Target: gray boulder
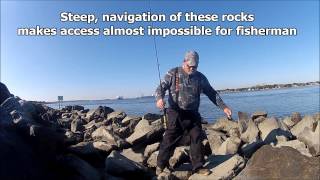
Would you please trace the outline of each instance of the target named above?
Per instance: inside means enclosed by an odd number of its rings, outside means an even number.
[[[229,133],[230,129],[238,128],[238,126],[237,122],[230,120],[229,120],[226,118],[220,118],[219,120],[212,125],[208,126],[208,128],[219,131],[223,131],[227,133]]]
[[[97,167],[102,167],[105,165],[103,164],[106,156],[110,154],[112,150],[116,149],[116,146],[107,144],[106,142],[82,142],[75,145],[68,147],[68,152],[70,152],[76,155],[85,160],[91,164],[96,166]]]
[[[303,131],[298,135],[298,139],[302,142],[306,144],[310,152],[313,156],[317,156],[320,155],[320,142],[319,144],[320,138],[320,121],[317,121],[316,126],[315,132],[314,130],[313,132],[311,128],[305,127]]]
[[[219,149],[222,144],[227,138],[227,136],[225,134],[218,131],[212,130],[207,130],[205,131],[210,145],[211,150],[213,154],[217,154]]]
[[[158,142],[147,146],[146,147],[144,153],[144,157],[148,158],[151,154],[159,149],[160,145],[160,143]]]
[[[298,140],[292,140],[290,141],[280,142],[279,141],[275,147],[279,147],[279,148],[284,146],[291,147],[297,150],[302,154],[306,156],[310,157],[312,156],[309,151],[305,144],[302,142]]]
[[[71,144],[76,144],[83,141],[83,133],[81,132],[74,133],[74,132],[67,130],[64,135],[65,135],[66,139],[66,141],[70,143]]]
[[[291,132],[294,136],[298,137],[298,136],[305,128],[306,127],[310,129],[313,129],[313,124],[316,123],[315,119],[312,117],[314,116],[306,115],[303,119],[294,126],[291,128]]]
[[[262,140],[265,140],[266,138],[271,132],[272,131],[277,129],[281,127],[279,125],[277,119],[273,118],[269,118],[267,119],[259,124],[258,123],[258,127],[261,132],[261,136]]]
[[[281,125],[280,124],[276,118],[272,117],[273,118],[268,118],[264,121],[257,125],[261,133],[261,135],[260,133],[261,138],[266,144],[275,143],[277,142],[277,136],[284,136],[291,140],[292,136],[292,135],[290,131],[282,129],[280,129],[284,127]]]
[[[267,117],[267,112],[263,111],[256,111],[258,112],[254,112],[252,115],[252,120],[254,120],[260,117],[268,118]]]
[[[84,156],[93,154],[97,154],[98,152],[98,150],[93,147],[93,142],[80,142],[80,143],[73,145],[72,145],[69,147],[68,148],[69,151],[78,155],[83,156],[84,154]]]
[[[120,124],[123,119],[127,116],[125,112],[119,111],[116,111],[109,113],[107,116],[108,123],[109,122]]]
[[[69,176],[72,176],[68,178],[73,179],[94,180],[100,180],[101,177],[97,169],[96,169],[90,165],[90,164],[74,155],[68,154],[70,155],[67,155],[60,157],[59,161],[62,167],[68,172],[74,172]]]
[[[127,141],[128,142],[134,146],[139,145],[145,145],[149,144],[154,143],[160,140],[164,131],[164,130],[163,126],[159,123],[155,122],[151,123],[147,120],[143,119],[139,121],[134,130],[134,133],[131,135],[126,139]],[[160,120],[156,120],[160,122],[162,121]]]
[[[96,141],[92,143],[93,147],[101,152],[105,152],[103,153],[108,154],[113,150],[116,149],[116,146],[113,145],[106,142],[100,141]]]
[[[152,153],[149,157],[147,161],[148,168],[149,167],[153,168],[157,167],[157,157],[159,153],[159,151],[156,151]]]
[[[227,140],[223,142],[216,153],[214,154],[217,155],[226,155],[233,154],[237,153],[241,142],[240,138],[236,137],[230,137],[226,139]]]
[[[175,148],[175,150],[172,157],[169,160],[169,165],[173,168],[174,168],[187,161],[188,161],[189,157],[189,147],[183,146]]]
[[[84,110],[84,107],[79,105],[75,105],[71,106],[64,106],[66,107],[62,108],[62,111],[65,111],[70,112],[74,110],[79,111]]]
[[[106,126],[102,126],[97,129],[91,134],[92,138],[96,141],[104,141],[109,143],[113,145],[115,145],[120,148],[124,148],[122,147],[127,146],[127,142],[124,142],[126,141],[122,139]]]
[[[256,125],[257,125],[267,119],[268,118],[266,118],[262,116],[259,117],[253,120]]]
[[[100,106],[96,109],[91,110],[86,114],[86,118],[88,122],[89,122],[94,119],[105,118],[107,118],[107,115],[115,110],[112,109],[112,108],[104,106]]]
[[[243,180],[247,179],[258,180],[262,177],[265,179],[316,179],[319,177],[320,171],[319,167],[320,157],[314,158],[310,158],[301,154],[299,151],[290,147],[273,148],[271,145],[266,145],[262,147],[251,157],[246,166],[239,174],[234,180]]]
[[[291,129],[295,124],[291,119],[291,117],[287,117],[289,116],[285,117],[284,117],[282,121],[283,121],[283,124],[284,122],[287,126],[288,127]]]
[[[144,165],[145,157],[144,159],[143,153],[136,151],[131,148],[127,149],[126,149],[121,152],[122,155],[131,160],[142,165]]]
[[[158,114],[148,113],[146,114],[141,118],[149,121],[154,121],[162,118],[162,115]]]
[[[81,142],[75,145],[68,147],[69,151],[70,151],[73,153],[80,155],[89,155],[96,154],[99,152],[103,152],[107,154],[108,154],[113,150],[117,147],[116,146],[108,144],[108,143],[100,141],[96,142]]]
[[[131,121],[138,121],[142,119],[141,117],[133,116],[129,116],[127,115],[121,122],[123,126],[125,126],[129,125]]]
[[[291,115],[291,121],[295,124],[296,124],[302,120],[301,114],[298,112],[293,112]]]
[[[74,119],[71,123],[71,131],[75,133],[76,132],[82,131],[84,130],[84,126],[83,126],[85,123],[85,121],[80,118],[81,119]]]
[[[148,170],[148,169],[138,163],[134,162],[135,161],[130,160],[116,151],[112,151],[105,161],[105,169],[108,174],[109,174],[127,179],[151,179],[152,176]]]
[[[259,138],[259,130],[258,128],[252,120],[250,120],[248,124],[248,127],[246,131],[241,134],[241,137],[240,137],[243,142],[250,143],[256,142]]]
[[[71,122],[74,121],[70,118],[60,118],[62,119],[58,119],[58,124],[62,127],[68,129],[72,128],[71,127]]]
[[[238,118],[239,116],[238,123],[239,131],[240,133],[244,133],[247,129],[248,128],[248,124],[251,119],[247,113],[243,112],[238,112]]]
[[[240,156],[236,154],[237,155],[231,156],[221,156],[223,157],[215,156],[210,156],[208,160],[209,162],[205,167],[211,170],[212,173],[210,175],[206,176],[199,174],[194,174],[188,178],[190,179],[188,180],[210,180],[227,179],[231,179],[240,171],[245,167],[245,160]]]

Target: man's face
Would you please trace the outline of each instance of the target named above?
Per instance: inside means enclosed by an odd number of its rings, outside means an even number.
[[[189,65],[186,60],[185,62],[184,60],[183,64],[183,68],[186,73],[190,75],[191,74],[197,71],[197,66],[189,66]]]

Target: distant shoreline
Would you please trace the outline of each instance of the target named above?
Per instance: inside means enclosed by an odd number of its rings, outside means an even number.
[[[241,88],[229,89],[218,90],[216,91],[224,93],[233,92],[242,92],[255,91],[270,90],[279,89],[294,88],[312,86],[318,86],[320,85],[320,81],[316,81],[314,82],[299,83],[281,84],[277,84],[259,85],[248,87]]]
[[[246,92],[253,92],[258,91],[282,89],[293,88],[305,87],[320,86],[320,81],[316,81],[312,82],[300,83],[280,84],[276,84],[260,85],[250,86],[252,87],[237,88],[217,90],[217,92],[222,93],[227,93]],[[97,101],[112,100],[116,100],[118,99],[101,99],[97,100],[77,100],[63,101],[66,102],[71,102],[90,101]],[[47,102],[45,101],[30,101],[33,102],[44,104],[51,104],[58,103],[58,101]],[[153,97],[155,96],[140,96],[142,97],[126,98],[122,98],[118,100],[132,99],[137,99]]]

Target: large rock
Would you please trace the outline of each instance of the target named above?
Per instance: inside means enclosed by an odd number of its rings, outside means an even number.
[[[299,112],[293,112],[291,115],[291,121],[295,124],[296,124],[302,120],[302,118]]]
[[[188,180],[208,180],[227,179],[232,179],[240,170],[244,168],[245,164],[245,160],[240,156],[236,154],[237,155],[235,155],[231,157],[229,156],[219,157],[213,156],[208,158],[209,162],[205,167],[211,170],[212,173],[210,175],[206,176],[199,174],[194,174],[188,178],[190,179]]]
[[[74,155],[69,154],[69,155],[62,156],[59,160],[60,165],[64,168],[67,173],[71,173],[68,179],[74,179],[93,180],[100,180],[101,177],[97,169],[96,169],[90,165],[90,164]]]
[[[70,129],[71,127],[71,122],[74,121],[70,118],[60,118],[62,119],[58,119],[58,124],[63,127],[67,129]]]
[[[113,122],[113,123],[117,123],[120,124],[123,119],[127,116],[125,112],[119,111],[114,111],[116,112],[112,112],[107,115],[107,120]]]
[[[112,151],[110,155],[107,158],[105,162],[105,169],[107,173],[116,176],[122,177],[126,179],[151,179],[151,175],[147,168],[146,168],[138,163],[134,162],[135,161],[130,160],[116,151]]]
[[[173,155],[169,160],[169,165],[173,168],[174,168],[185,162],[189,159],[189,147],[182,146],[180,147],[175,148],[174,154]]]
[[[291,128],[291,132],[294,136],[298,137],[298,136],[305,128],[306,127],[310,129],[313,129],[313,124],[316,123],[315,119],[312,117],[314,116],[306,115],[303,119],[294,126]]]
[[[316,121],[320,121],[320,112],[316,113],[313,115],[314,120]]]
[[[264,121],[258,124],[258,127],[261,132],[261,136],[262,140],[265,140],[266,138],[272,131],[277,129],[281,127],[279,125],[277,119],[273,118],[269,118]]]
[[[160,180],[176,180],[175,177],[171,172],[167,171],[164,171],[158,175],[157,174],[157,178],[155,179]]]
[[[130,124],[131,121],[138,121],[142,119],[141,117],[132,116],[128,116],[128,115],[121,121],[122,125],[126,126]]]
[[[143,119],[139,121],[139,122],[136,126],[133,134],[126,139],[127,141],[128,142],[134,146],[137,145],[145,145],[159,141],[162,137],[164,130],[163,126],[160,124],[162,120],[156,120],[160,122],[159,124],[156,121],[152,123],[151,123],[147,120]]]
[[[298,136],[298,139],[307,145],[308,148],[310,152],[313,156],[317,156],[320,155],[320,142],[319,144],[320,138],[320,121],[317,121],[316,126],[316,128],[314,132],[310,128],[306,127],[305,128]]]
[[[136,151],[135,151],[131,148],[123,150],[121,154],[127,158],[142,165],[144,165],[145,157],[144,159],[143,153]]]
[[[290,131],[288,131],[284,130],[282,125],[280,125],[277,119],[273,117],[272,118],[268,118],[262,122],[258,124],[258,127],[261,133],[261,138],[264,142],[268,144],[277,142],[277,136],[284,136],[291,140],[292,136],[292,135]]]
[[[108,143],[102,142],[82,142],[75,145],[68,147],[68,151],[74,154],[75,154],[85,160],[98,167],[100,167],[104,166],[103,162],[104,162],[106,156],[110,154],[113,149],[116,149],[116,146],[107,144]]]
[[[205,131],[210,145],[211,150],[213,154],[217,154],[219,149],[221,145],[227,138],[225,134],[218,131],[212,130],[207,130]]]
[[[96,109],[90,110],[86,115],[87,120],[88,122],[94,119],[103,118],[107,118],[108,114],[112,112],[114,112],[114,110],[112,108],[104,106],[100,106]]]
[[[75,105],[71,106],[64,106],[66,107],[62,108],[62,111],[69,111],[70,112],[74,110],[79,111],[84,110],[84,107],[79,105]]]
[[[307,147],[306,149],[306,145],[302,142],[298,140],[291,140],[293,141],[280,142],[279,141],[275,147],[281,147],[286,146],[291,147],[297,150],[302,154],[306,156],[310,157],[312,156],[309,151]]]
[[[71,123],[71,131],[75,133],[81,131],[83,131],[85,129],[83,125],[85,124],[84,119],[83,121],[80,117],[79,119],[74,119]]]
[[[238,117],[239,117],[238,121],[239,131],[240,133],[244,133],[247,129],[248,128],[248,124],[251,119],[247,113],[243,112],[238,112]]]
[[[92,138],[96,141],[105,141],[111,144],[115,145],[120,148],[124,148],[122,147],[127,146],[127,143],[122,139],[110,130],[107,126],[102,126],[97,129],[91,134]]]
[[[170,157],[169,162],[170,167],[174,168],[179,166],[179,165],[184,163],[185,162],[189,159],[189,148],[187,147],[183,147],[177,147],[174,152],[172,156]],[[147,161],[148,167],[150,167],[155,168],[157,165],[157,159],[159,152],[160,151],[154,151],[150,156]]]
[[[97,141],[92,143],[93,147],[101,152],[105,152],[103,153],[108,154],[113,150],[117,148],[113,145],[102,141]]]
[[[261,179],[262,176],[265,179],[318,179],[320,172],[319,165],[320,157],[314,158],[310,158],[299,153],[300,152],[290,147],[273,148],[273,147],[269,145],[265,145],[256,152],[251,158],[248,162],[246,166],[235,179],[237,180],[241,179],[245,180],[246,179],[256,180]]]
[[[46,161],[46,159],[41,157],[34,149],[29,142],[27,142],[24,138],[20,136],[16,129],[17,128],[10,128],[8,129],[3,126],[3,121],[7,121],[1,112],[1,106],[0,109],[0,142],[0,179],[44,179],[55,178],[60,179],[57,177],[53,176],[51,169],[48,166],[53,164],[50,162]]]
[[[158,142],[147,146],[145,149],[144,153],[144,157],[148,158],[151,154],[159,149],[160,145],[160,143]]]
[[[248,126],[247,130],[243,133],[241,135],[241,137],[240,137],[243,142],[250,143],[256,142],[259,138],[259,130],[255,124],[251,119],[248,124]]]
[[[156,151],[152,153],[149,157],[147,161],[148,168],[149,167],[153,168],[157,167],[157,157],[159,153],[159,151]]]
[[[80,142],[80,143],[73,145],[72,145],[69,147],[68,148],[69,151],[80,156],[89,156],[94,154],[98,154],[98,150],[93,147],[93,142]]]
[[[237,122],[230,120],[229,120],[226,118],[222,118],[220,119],[212,125],[208,126],[208,128],[219,131],[223,131],[229,133],[230,129],[238,128],[238,126]]]
[[[158,114],[148,113],[144,115],[142,119],[144,119],[150,121],[154,121],[162,118],[162,115]]]
[[[240,138],[236,137],[228,137],[230,138],[226,138],[228,139],[222,143],[218,150],[215,154],[216,155],[225,155],[234,154],[238,152],[239,146],[241,142]]]
[[[39,115],[43,113],[42,112],[40,112],[45,110],[43,109],[42,107],[40,111],[40,107],[35,104],[29,101],[21,100],[19,102],[24,112],[24,113],[28,118],[33,119],[38,119]]]
[[[83,133],[81,132],[74,133],[71,131],[67,130],[64,135],[65,135],[66,139],[66,141],[70,143],[71,144],[76,144],[83,141]]]
[[[284,117],[282,121],[291,129],[295,124],[291,119],[291,117],[287,117],[289,116],[285,117]]]
[[[268,118],[267,117],[267,112],[263,111],[256,111],[258,112],[254,112],[252,115],[252,120],[254,120],[260,117]]]
[[[241,149],[239,149],[239,154],[244,157],[248,159],[260,148],[264,145],[265,145],[265,142],[259,139],[258,141],[248,144],[246,144],[242,145]]]

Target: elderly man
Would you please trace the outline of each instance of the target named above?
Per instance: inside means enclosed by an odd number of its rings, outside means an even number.
[[[193,168],[193,172],[207,175],[211,172],[207,169],[203,168],[204,160],[204,156],[202,152],[201,125],[201,117],[198,111],[200,103],[200,94],[202,93],[206,94],[211,101],[217,106],[224,111],[227,116],[231,118],[231,109],[225,105],[218,93],[214,90],[205,76],[197,70],[199,62],[199,56],[197,52],[193,51],[186,52],[181,68],[180,66],[172,69],[165,75],[164,79],[156,90],[156,104],[158,108],[165,109],[165,103],[164,98],[166,89],[169,91],[169,99],[168,97],[169,107],[165,111],[168,119],[167,124],[167,128],[163,137],[157,159],[157,173],[161,173],[165,167],[168,167],[168,160],[173,153],[177,143],[180,140],[184,133],[188,133],[191,139],[190,150],[191,161]]]

